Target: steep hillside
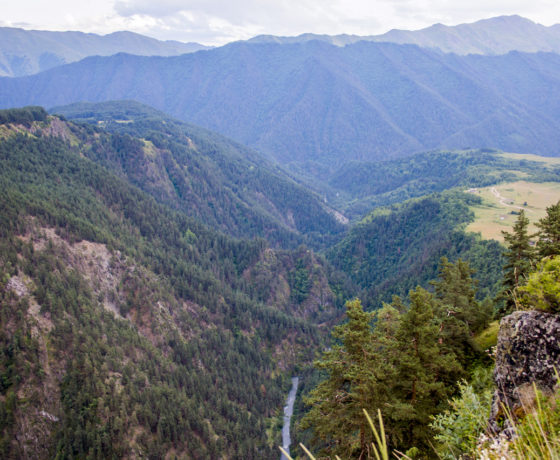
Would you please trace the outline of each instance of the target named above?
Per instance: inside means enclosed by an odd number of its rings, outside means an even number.
[[[350,160],[369,161],[401,157],[419,151],[440,148],[488,147],[524,153],[559,154],[560,56],[555,54],[526,54],[515,52],[501,56],[459,56],[428,51],[417,46],[360,42],[343,48],[313,41],[308,43],[289,45],[237,43],[209,51],[169,58],[122,55],[90,58],[29,77],[0,80],[0,104],[5,107],[37,103],[48,107],[84,100],[95,101],[131,99],[147,103],[172,115],[222,133],[273,156],[282,164],[303,162],[309,171],[315,163],[333,169]]]
[[[67,63],[78,61],[88,56],[107,56],[119,53],[126,53],[147,56],[170,56],[188,53],[209,48],[197,43],[185,43],[174,41],[161,41],[142,35],[130,32],[117,32],[106,35],[78,32],[57,32],[0,27],[0,76],[16,77],[34,74]]]
[[[103,125],[103,130],[92,143],[92,129],[74,129],[75,135],[79,138],[83,154],[120,175],[161,201],[233,236],[253,237],[260,236],[277,245],[292,247],[304,243],[317,248],[331,240],[344,229],[335,216],[335,212],[322,203],[321,199],[294,181],[283,171],[254,152],[226,138],[200,128],[182,123],[146,106],[128,101],[97,104],[77,104],[52,110],[74,120]],[[111,136],[104,135],[105,130],[111,132]]]
[[[306,320],[315,310],[325,322],[337,317],[337,292],[342,286],[338,281],[331,285],[327,263],[317,258],[305,259],[301,253],[282,253],[278,268],[288,280],[284,296],[263,299],[267,280],[253,281],[260,271],[254,269],[274,252],[261,240],[233,240],[167,207],[84,156],[84,130],[33,108],[7,113],[11,123],[0,124],[0,301],[2,305],[0,319],[0,454],[1,458],[111,457],[270,458],[276,456],[279,417],[286,387],[283,372],[311,359],[322,334]],[[89,143],[107,135],[101,132],[92,132]],[[314,292],[323,294],[314,304]]]
[[[474,277],[479,280],[479,297],[494,296],[500,291],[503,264],[502,247],[495,241],[484,241],[478,235],[463,232],[465,225],[475,217],[468,207],[481,202],[480,198],[470,194],[452,193],[430,195],[385,208],[377,208],[350,230],[347,236],[327,253],[327,257],[335,267],[343,271],[357,283],[365,292],[364,296],[370,308],[378,308],[381,301],[390,301],[392,295],[405,295],[418,285],[427,286],[428,282],[436,277],[440,258],[444,256],[452,260],[459,258],[467,260],[476,272]]]
[[[494,55],[507,53],[511,51],[534,52],[560,52],[560,25],[544,26],[522,17],[515,15],[510,16],[501,16],[453,26],[438,24],[419,30],[404,30],[394,29],[386,33],[379,35],[360,36],[356,35],[331,35],[304,34],[294,37],[282,37],[266,35],[257,36],[247,41],[254,43],[272,43],[287,44],[300,43],[313,40],[323,41],[338,46],[344,46],[361,41],[386,42],[401,44],[413,44],[421,47],[437,49],[443,52],[463,55],[472,54]]]

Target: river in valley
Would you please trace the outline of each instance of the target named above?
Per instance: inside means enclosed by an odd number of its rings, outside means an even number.
[[[282,447],[289,453],[289,447],[291,443],[290,428],[291,416],[292,418],[295,399],[299,382],[299,377],[292,377],[292,386],[287,399],[286,405],[284,408],[283,424],[282,435]],[[281,460],[287,460],[287,458],[283,453],[281,456]]]

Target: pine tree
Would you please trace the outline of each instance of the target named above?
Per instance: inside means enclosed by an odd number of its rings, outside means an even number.
[[[477,332],[484,328],[490,316],[490,312],[483,310],[480,304],[476,299],[476,281],[471,278],[474,272],[466,261],[459,259],[453,264],[446,257],[442,257],[440,263],[438,279],[430,283],[435,287],[436,298],[447,308],[445,314],[465,323],[468,327],[470,332]]]
[[[504,280],[503,282],[504,290],[502,294],[506,301],[506,311],[510,311],[514,306],[513,292],[519,286],[524,284],[527,276],[531,269],[536,257],[536,252],[529,241],[533,235],[528,234],[529,219],[525,215],[524,210],[521,210],[511,233],[502,231],[507,249],[504,253],[507,262],[504,268]]]
[[[468,263],[460,259],[454,264],[450,262],[444,257],[440,261],[439,278],[431,283],[435,288],[435,296],[437,300],[435,314],[440,325],[440,343],[454,353],[463,366],[467,368],[475,357],[481,358],[472,337],[486,326],[492,314],[492,306],[489,302],[483,306],[476,300],[476,283],[471,276],[474,272],[470,267]]]
[[[410,293],[410,308],[402,317],[397,331],[398,353],[395,357],[398,375],[393,391],[400,401],[390,412],[401,437],[401,446],[429,449],[428,445],[431,433],[428,425],[432,416],[440,411],[453,390],[453,380],[462,370],[453,353],[440,345],[440,329],[434,312],[437,307],[437,301],[429,292],[419,287]]]
[[[372,331],[371,324],[374,314],[364,311],[358,299],[346,303],[348,322],[335,328],[332,336],[340,342],[322,355],[322,359],[317,362],[316,366],[328,375],[311,393],[306,402],[312,407],[301,422],[301,429],[313,428],[315,445],[322,447],[323,453],[330,455],[339,455],[344,458],[367,458],[372,436],[363,413],[364,408],[373,413],[387,402],[388,395],[386,378],[391,378],[391,373],[384,355],[384,343],[377,341],[376,336]],[[389,318],[393,320],[396,313],[387,309],[381,309],[378,321],[388,325]]]
[[[537,244],[538,253],[541,258],[557,255],[560,255],[560,200],[558,203],[547,208],[547,215],[535,225],[540,229],[539,234],[539,240]]]

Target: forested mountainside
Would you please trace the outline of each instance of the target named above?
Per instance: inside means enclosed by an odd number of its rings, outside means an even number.
[[[420,30],[404,30],[394,29],[380,35],[333,35],[304,34],[294,37],[281,37],[269,35],[263,35],[252,38],[248,42],[257,43],[272,43],[291,44],[314,40],[324,41],[337,46],[343,46],[361,41],[387,42],[402,44],[413,44],[425,48],[437,49],[443,52],[462,55],[473,54],[494,55],[505,54],[511,51],[534,52],[560,52],[560,25],[546,26],[516,15],[495,17],[474,22],[450,26],[436,24]]]
[[[94,101],[133,99],[153,106],[179,118],[225,134],[238,141],[272,155],[282,164],[313,161],[332,170],[350,160],[374,161],[405,156],[415,152],[437,148],[489,147],[510,151],[558,155],[560,142],[558,119],[560,76],[560,58],[557,54],[512,52],[501,56],[461,56],[433,52],[411,45],[363,42],[343,47],[313,41],[292,45],[237,43],[211,50],[175,57],[146,57],[123,55],[90,58],[28,77],[0,80],[0,105],[4,107],[38,104],[50,107],[83,100]]]
[[[251,150],[212,132],[174,120],[162,113],[137,103],[128,101],[93,104],[77,104],[52,110],[74,120],[103,125],[103,131],[97,130],[95,142],[91,143],[92,136],[96,129],[91,127],[74,128],[74,135],[85,148],[80,148],[87,157],[107,167],[161,201],[213,227],[237,237],[264,237],[272,244],[291,248],[303,243],[313,247],[319,247],[333,241],[344,229],[335,211],[327,207],[320,198],[289,177],[286,173]]]
[[[352,209],[352,200],[385,200],[392,205],[375,208],[345,233],[316,195],[258,154],[214,133],[177,121],[147,107],[129,102],[78,105],[56,109],[81,122],[72,122],[37,107],[0,111],[0,303],[0,457],[93,457],[276,458],[282,407],[291,374],[303,372],[307,392],[322,374],[309,375],[309,366],[320,350],[328,347],[327,334],[341,319],[343,303],[359,296],[368,310],[376,310],[398,293],[403,300],[393,299],[394,314],[386,307],[377,314],[401,327],[395,346],[401,352],[410,335],[412,322],[420,321],[418,332],[436,338],[435,323],[445,324],[445,339],[437,345],[451,365],[436,409],[422,413],[434,415],[446,406],[445,399],[457,393],[456,379],[472,375],[477,364],[488,362],[473,338],[488,322],[492,309],[505,306],[488,302],[504,291],[503,268],[511,257],[500,243],[464,231],[474,216],[471,208],[482,203],[481,195],[456,190],[520,179],[558,181],[558,162],[485,150],[427,153],[379,164],[379,172],[369,164],[349,165],[326,186],[341,192],[340,202]],[[395,437],[426,448],[427,418],[423,420]],[[470,310],[459,319],[446,313],[446,301]],[[355,186],[344,182],[353,169],[371,175],[370,181],[356,173]],[[433,361],[437,379],[446,368],[444,361]],[[403,383],[394,393],[396,405],[406,388]],[[305,245],[301,241],[325,250],[319,254]],[[282,218],[291,211],[293,221]],[[298,439],[311,439],[302,431]]]
[[[82,59],[88,56],[107,56],[119,53],[126,53],[147,56],[169,56],[183,54],[209,48],[197,43],[185,43],[174,41],[163,41],[131,32],[116,32],[106,35],[101,35],[72,31],[62,32],[35,30],[27,30],[9,27],[0,27],[0,76],[15,77],[33,74],[55,67]]]
[[[503,264],[502,248],[498,242],[482,240],[478,235],[464,232],[464,226],[475,217],[468,206],[480,201],[479,197],[468,194],[448,192],[414,199],[385,208],[377,208],[351,229],[343,240],[327,252],[327,257],[335,267],[343,271],[366,292],[361,296],[368,308],[380,307],[382,301],[390,301],[393,295],[404,296],[418,285],[427,286],[429,281],[436,278],[441,257],[447,257],[452,260],[459,258],[469,262],[475,273],[474,277],[479,280],[479,295],[481,299],[487,296],[494,297],[500,290]]]
[[[272,458],[276,456],[282,403],[288,381],[285,372],[312,359],[323,334],[314,324],[338,318],[341,300],[350,296],[344,276],[335,276],[324,260],[303,248],[293,253],[270,249],[264,240],[234,240],[163,204],[86,156],[87,149],[105,140],[110,146],[111,134],[66,123],[36,107],[1,113],[0,138],[0,292],[2,307],[0,315],[0,446],[2,458],[132,457],[235,458]]]
[[[484,187],[500,183],[521,180],[539,182],[560,181],[560,163],[542,161],[537,157],[523,156],[513,157],[502,152],[488,149],[424,152],[402,159],[379,162],[349,162],[333,173],[322,178],[324,183],[314,180],[313,184],[324,191],[329,200],[337,203],[343,210],[346,216],[352,218],[363,216],[375,207],[403,202],[408,199],[454,188],[468,189],[474,187]]]
[[[469,264],[460,259],[453,263],[442,257],[431,291],[419,287],[410,291],[406,298],[397,296],[374,312],[366,312],[358,299],[347,302],[347,321],[333,329],[333,346],[325,351],[315,365],[324,375],[305,399],[308,410],[298,427],[311,436],[309,442],[322,457],[369,458],[446,458],[554,460],[560,455],[560,433],[558,373],[555,369],[560,353],[558,342],[560,334],[560,201],[556,201],[535,224],[539,231],[538,235],[528,234],[530,220],[521,209],[511,231],[504,232],[505,246],[501,295],[493,301],[478,302],[476,285]],[[492,311],[502,321],[490,323]],[[504,301],[505,310],[496,309]]]

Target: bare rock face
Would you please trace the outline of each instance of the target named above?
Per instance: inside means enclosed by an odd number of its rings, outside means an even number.
[[[514,416],[524,413],[533,405],[535,397],[533,382],[540,391],[546,394],[552,393],[558,382],[556,371],[560,372],[560,316],[539,311],[517,311],[501,320],[498,338],[494,378],[497,388],[493,400],[489,429],[494,434],[504,431],[509,431],[509,424],[503,408],[507,407]]]

